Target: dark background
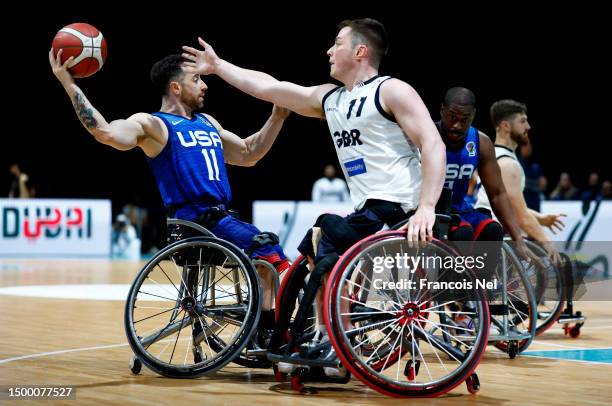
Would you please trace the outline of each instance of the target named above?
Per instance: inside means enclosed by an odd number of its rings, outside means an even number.
[[[326,51],[332,44],[338,22],[346,18],[375,17],[386,25],[392,46],[379,72],[401,78],[417,89],[436,121],[443,93],[451,86],[465,86],[476,92],[478,113],[473,125],[494,137],[487,111],[493,101],[510,97],[528,104],[535,156],[543,167],[552,190],[561,171],[570,172],[577,187],[584,185],[591,170],[599,170],[604,178],[611,178],[608,138],[610,134],[606,104],[596,103],[596,96],[609,97],[604,60],[610,49],[607,27],[600,10],[558,6],[535,10],[531,4],[508,3],[498,9],[485,4],[474,10],[436,3],[432,9],[422,9],[407,3],[377,3],[375,7],[335,6],[306,3],[258,3],[255,7],[232,2],[224,9],[213,9],[205,3],[173,3],[164,5],[120,6],[98,3],[63,9],[37,7],[38,22],[20,26],[27,12],[4,17],[13,22],[2,29],[5,46],[4,60],[4,127],[0,181],[0,196],[8,195],[8,165],[18,160],[36,185],[40,197],[111,198],[115,213],[126,203],[134,200],[161,213],[161,201],[141,150],[121,152],[95,142],[80,124],[65,93],[49,69],[47,52],[58,29],[73,22],[88,22],[101,30],[108,41],[108,58],[103,69],[94,76],[77,81],[90,100],[108,120],[124,118],[138,111],[153,112],[160,107],[160,98],[149,83],[149,69],[154,62],[169,53],[178,52],[182,44],[195,45],[198,34],[205,38],[221,57],[241,66],[262,70],[281,79],[311,86],[330,81]],[[229,168],[235,204],[249,220],[252,200],[261,199],[309,200],[312,183],[321,176],[324,164],[337,161],[325,122],[291,115],[271,152],[253,168]],[[272,106],[241,93],[215,77],[204,78],[209,86],[204,108],[230,130],[244,137],[261,128]]]

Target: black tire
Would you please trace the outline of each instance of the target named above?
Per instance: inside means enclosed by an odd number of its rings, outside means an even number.
[[[130,371],[135,375],[139,375],[141,371],[142,367],[142,364],[140,360],[134,356],[133,355],[130,361]]]
[[[173,243],[156,254],[138,274],[130,289],[125,309],[124,321],[128,343],[139,360],[156,373],[173,378],[194,378],[216,371],[237,357],[247,344],[257,325],[260,313],[261,299],[258,275],[250,259],[236,246],[226,241],[211,237],[195,237]],[[208,328],[207,333],[203,334],[206,340],[199,343],[206,345],[211,358],[199,361],[193,353],[189,354],[189,341],[183,364],[171,363],[182,332],[190,326],[192,335],[197,323]],[[135,321],[134,310],[145,309],[152,308],[140,305],[148,296],[164,299],[166,305],[174,301],[174,308],[156,307],[167,311]],[[165,325],[154,328],[153,333],[143,337],[138,335],[137,323],[151,320],[155,317],[164,318],[163,314],[171,311],[170,320]],[[148,350],[155,344],[162,345],[163,339],[175,335],[157,356]],[[221,333],[230,325],[235,326],[236,330],[229,340],[221,338]],[[175,339],[173,350],[168,361],[159,358]],[[151,294],[155,287],[165,290],[160,294]],[[167,284],[163,286],[150,275],[155,272],[154,276]],[[218,331],[215,325],[225,322],[225,326]],[[229,288],[225,290],[223,282],[229,280]],[[195,346],[195,338],[191,337],[191,347]],[[178,277],[176,284],[172,279],[177,273]],[[229,297],[230,304],[221,303]],[[217,274],[221,275],[220,279],[213,279]],[[148,284],[149,279],[156,284]],[[144,286],[149,292],[140,289]],[[183,340],[190,335],[185,333]]]
[[[306,284],[305,278],[308,274],[307,267],[307,261],[304,257],[299,256],[289,269],[284,272],[282,281],[277,294],[276,306],[277,330],[275,334],[276,338],[272,348],[268,348],[274,352],[283,352],[289,355],[296,349],[287,348],[288,338],[296,334],[305,334],[312,333],[316,328],[314,307],[308,309],[304,328],[299,332],[292,332],[294,318],[299,308],[303,294],[303,290]],[[285,319],[285,322],[278,323],[278,319]],[[289,320],[286,320],[287,316]]]
[[[536,335],[537,317],[537,302],[533,286],[524,269],[522,263],[510,245],[504,242],[502,248],[507,259],[513,271],[510,276],[514,278],[506,282],[508,286],[512,285],[514,288],[512,293],[508,289],[509,317],[509,324],[517,329],[521,329],[520,333],[528,336],[528,338],[518,340],[517,354],[528,348],[533,339]],[[509,349],[508,341],[499,341],[494,344],[496,348],[508,353]],[[494,320],[495,315],[491,314],[492,319],[491,324],[495,324],[501,329],[503,328],[501,320]],[[498,275],[498,281],[502,275]]]
[[[354,277],[361,273],[363,262],[372,261],[382,252],[385,257],[389,254],[414,252],[407,246],[405,232],[386,232],[377,234],[360,241],[348,250],[339,260],[330,275],[325,295],[325,319],[331,342],[343,365],[362,382],[381,393],[396,397],[411,397],[438,396],[447,392],[468,379],[473,373],[486,348],[489,330],[489,314],[486,293],[481,289],[475,288],[465,297],[450,294],[451,299],[472,302],[471,327],[462,328],[466,335],[455,333],[450,337],[462,345],[460,349],[446,343],[442,336],[450,334],[448,328],[435,322],[434,315],[447,311],[438,293],[431,295],[427,290],[419,291],[418,298],[406,293],[411,289],[378,287],[373,279],[371,301],[360,303],[362,314],[370,319],[357,315],[363,328],[357,326],[353,308],[347,314],[345,301],[354,302],[354,292],[360,293],[364,286]],[[378,352],[364,354],[361,348],[364,341],[356,342],[353,338],[358,330],[365,329],[370,332],[387,330],[390,326],[391,331],[378,334],[386,337],[378,341],[383,344],[385,339],[392,341],[391,345],[400,349],[387,351],[385,359],[378,360],[372,357]],[[435,240],[424,247],[430,254],[438,255],[444,258],[458,255],[455,251],[442,242]],[[434,349],[426,354],[428,358],[445,366],[435,369],[433,378],[425,360],[419,371],[419,363],[415,366],[414,360],[424,360],[424,352],[418,347]],[[381,280],[399,282],[399,267],[376,274]],[[473,281],[477,278],[470,269],[461,275],[467,280]],[[437,274],[442,278],[452,277],[440,270]],[[411,345],[407,352],[403,351],[404,341]],[[454,361],[442,360],[444,354],[449,355]],[[426,325],[434,326],[432,330],[426,331]],[[379,367],[372,367],[381,361],[385,363]],[[391,332],[398,330],[398,334],[393,338]],[[391,364],[391,357],[400,357]],[[405,276],[409,271],[402,269]],[[393,275],[396,268],[398,275]],[[422,271],[427,275],[428,269]],[[400,378],[400,371],[404,371]]]

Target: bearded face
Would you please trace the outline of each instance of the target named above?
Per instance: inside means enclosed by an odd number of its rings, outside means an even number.
[[[514,116],[509,122],[510,126],[510,138],[520,146],[525,145],[529,143],[529,134],[530,126],[527,119],[527,115],[523,113],[519,113]]]

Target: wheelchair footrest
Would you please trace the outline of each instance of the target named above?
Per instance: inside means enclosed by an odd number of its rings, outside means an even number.
[[[300,382],[325,383],[330,383],[345,384],[349,382],[351,378],[350,372],[346,371],[346,375],[342,377],[327,376],[322,367],[314,366],[300,372]]]
[[[557,321],[558,324],[577,323],[583,323],[586,319],[587,318],[583,316],[579,317],[563,317],[563,314]]]
[[[306,358],[294,357],[283,355],[268,353],[267,356],[268,360],[275,362],[282,362],[299,365],[317,366],[322,367],[340,368],[341,364],[339,360],[331,360],[329,361],[317,359],[310,359]]]
[[[246,353],[247,357],[251,357],[264,358],[267,356],[268,350],[266,349],[254,349],[252,350],[246,350]]]
[[[499,334],[491,335],[489,337],[488,342],[511,341],[517,341],[521,340],[530,339],[531,335],[528,333],[510,333],[506,334],[498,333]]]

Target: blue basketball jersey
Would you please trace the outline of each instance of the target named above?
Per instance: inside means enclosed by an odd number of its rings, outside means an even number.
[[[218,131],[206,117],[196,113],[192,119],[168,113],[157,112],[152,114],[162,119],[168,129],[168,137],[167,144],[159,155],[152,159],[147,159],[157,183],[161,196],[166,207],[189,208],[189,210],[177,210],[176,217],[192,220],[197,218],[198,209],[221,204],[228,205],[231,200],[231,191],[226,171],[221,138]]]
[[[452,210],[458,212],[463,212],[473,210],[473,206],[465,200],[469,186],[469,182],[475,170],[477,170],[479,162],[479,138],[478,131],[475,127],[470,127],[463,146],[458,151],[452,151],[447,147],[446,151],[447,163],[445,183],[445,187],[452,189]]]

